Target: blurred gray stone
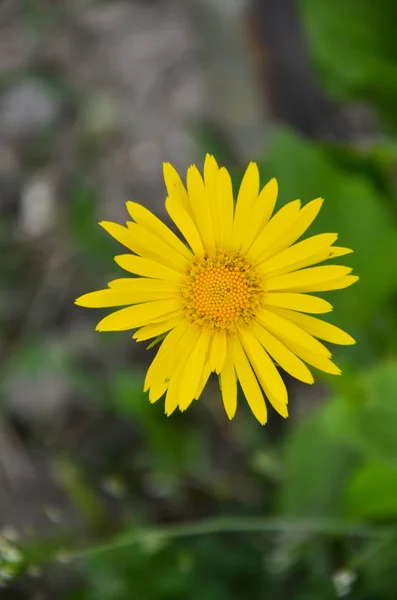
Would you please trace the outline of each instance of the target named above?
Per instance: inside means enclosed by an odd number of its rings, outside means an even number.
[[[73,75],[77,81],[102,95],[107,94],[117,98],[123,138],[99,160],[97,176],[102,198],[100,213],[102,218],[119,221],[126,220],[125,201],[132,198],[154,210],[163,218],[165,194],[162,172],[162,161],[169,161],[182,171],[197,160],[197,147],[191,133],[193,124],[202,119],[205,103],[205,81],[199,54],[199,43],[186,10],[186,3],[178,0],[163,0],[159,2],[129,2],[95,3],[76,14],[81,38],[89,42],[79,44],[80,52],[73,65]]]
[[[260,90],[246,34],[245,27],[249,0],[191,0],[188,4],[196,30],[200,36],[206,74],[211,91],[207,101],[211,120],[223,132],[225,139],[229,142],[236,157],[243,162],[254,160],[263,155],[270,133],[270,126],[266,113],[266,106]]]
[[[91,139],[95,139],[100,140],[111,136],[120,130],[122,123],[121,108],[119,100],[111,94],[96,92],[88,97],[81,112],[80,125],[83,135]]]
[[[0,100],[0,137],[1,135],[14,139],[23,138],[38,134],[55,122],[60,112],[60,102],[45,85],[33,79],[28,79],[17,83],[5,90]]]
[[[55,183],[48,177],[44,175],[36,175],[26,183],[22,190],[20,205],[19,224],[19,229],[22,235],[32,238],[40,237],[52,230],[54,224],[56,212],[56,192]]]
[[[41,423],[48,425],[55,422],[61,422],[65,412],[70,404],[70,389],[68,381],[61,375],[54,371],[49,370],[41,372],[36,375],[25,375],[19,374],[14,378],[8,382],[7,388],[8,396],[7,406],[11,411],[22,419],[36,424]]]

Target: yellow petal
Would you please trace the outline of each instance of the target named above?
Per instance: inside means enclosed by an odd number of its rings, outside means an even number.
[[[181,232],[187,242],[195,254],[199,255],[204,253],[204,247],[199,233],[196,224],[191,216],[174,197],[167,197],[165,205],[169,216]]]
[[[135,244],[137,244],[137,254],[141,254],[145,258],[153,258],[171,268],[177,269],[179,271],[184,272],[189,264],[190,261],[177,252],[161,239],[157,236],[150,233],[147,229],[136,223],[128,222],[128,229],[130,232]]]
[[[157,385],[157,381],[165,380],[168,386],[168,389],[165,402],[165,411],[168,416],[178,407],[180,398],[182,377],[190,358],[190,354],[191,348],[195,346],[199,338],[199,331],[189,326],[185,330],[183,334],[174,347],[172,354],[169,353],[163,357],[163,366],[153,380],[152,386]]]
[[[277,180],[273,177],[263,188],[254,204],[252,213],[249,222],[249,226],[244,233],[244,238],[242,242],[241,249],[242,253],[246,253],[267,224],[273,213],[277,198],[278,192],[278,185]]]
[[[193,347],[188,350],[189,358],[181,379],[179,395],[179,406],[181,411],[186,410],[195,397],[199,385],[202,377],[206,361],[207,361],[209,347],[211,339],[211,332],[203,330],[200,334],[198,339],[195,343]]]
[[[150,302],[156,300],[162,300],[171,298],[174,296],[174,292],[167,292],[141,289],[136,291],[123,289],[104,289],[86,294],[76,299],[75,304],[79,306],[90,308],[108,308],[112,307],[133,305],[134,304]]]
[[[189,261],[193,258],[191,253],[185,245],[181,241],[165,224],[146,208],[137,203],[129,201],[126,204],[128,211],[133,220],[155,236],[159,238]]]
[[[288,394],[284,383],[276,367],[265,350],[251,330],[247,330],[240,331],[240,338],[246,354],[265,393],[273,407],[284,418],[288,417],[288,411],[287,407],[288,401]]]
[[[353,252],[353,250],[347,248],[332,246],[330,246],[314,254],[293,262],[281,268],[272,270],[271,275],[273,277],[289,273],[293,271],[297,271],[333,258],[336,258]],[[306,242],[305,240],[285,251],[286,252],[293,249]],[[262,264],[259,269],[263,274]],[[322,235],[335,235],[333,234],[319,234]],[[309,238],[309,240],[314,238]]]
[[[260,266],[260,269],[263,274],[268,274],[290,266],[312,257],[312,256],[329,249],[329,248],[336,240],[338,236],[332,233],[330,234],[320,234],[302,241],[278,253],[274,256],[265,260]]]
[[[267,257],[271,257],[292,245],[298,239],[299,239],[312,223],[320,210],[324,200],[320,198],[310,202],[303,207],[296,219],[289,228],[284,230],[280,237],[267,247],[261,257],[262,260]]]
[[[237,381],[236,374],[230,348],[227,349],[226,359],[219,377],[221,393],[224,407],[229,419],[233,419],[237,408]]]
[[[289,339],[284,339],[284,343],[291,351],[308,364],[324,372],[335,375],[339,375],[341,371],[330,359],[310,351],[300,345],[293,342]]]
[[[241,385],[241,387],[251,410],[256,418],[261,424],[265,424],[267,421],[267,410],[264,398],[260,387],[238,337],[236,334],[230,338],[230,347],[237,375]]]
[[[290,340],[302,346],[310,351],[329,358],[331,355],[330,351],[320,342],[301,328],[270,310],[262,310],[258,317],[259,323],[272,333],[279,339],[285,343],[285,340]]]
[[[135,305],[120,310],[107,316],[99,322],[96,328],[97,331],[123,331],[137,328],[150,323],[154,317],[158,317],[171,311],[180,309],[180,303],[173,299],[171,300],[162,300]]]
[[[321,298],[309,295],[297,293],[269,292],[266,296],[266,305],[274,306],[291,309],[300,312],[305,312],[317,314],[323,314],[332,311],[333,307],[329,302]]]
[[[191,341],[191,328],[187,327],[184,331],[183,335],[177,340],[174,346],[173,351],[167,354],[166,358],[163,356],[162,360],[158,362],[155,372],[155,376],[153,376],[149,390],[149,398],[150,402],[155,402],[162,396],[169,387],[172,379],[177,373],[182,374],[180,369],[181,363],[185,365],[188,358],[188,351]],[[177,381],[175,381],[173,387],[174,388]]]
[[[270,276],[266,284],[267,291],[282,291],[282,290],[294,292],[315,291],[319,289],[317,286],[342,277],[351,273],[352,269],[348,267],[336,265],[324,266],[314,267],[297,271],[284,275],[274,277]]]
[[[350,335],[339,328],[331,324],[314,317],[296,312],[291,310],[273,307],[271,310],[282,317],[291,321],[313,336],[332,343],[342,345],[351,345],[357,343]]]
[[[180,361],[171,377],[168,387],[165,400],[165,412],[168,417],[179,407],[180,383],[182,374],[187,362],[188,356],[185,355],[183,359]]]
[[[351,275],[348,275],[343,277],[336,279],[331,280],[321,284],[302,286],[300,291],[305,292],[309,292],[313,291],[320,292],[342,289],[346,288],[358,281],[360,277]]]
[[[108,283],[109,288],[121,291],[123,290],[127,292],[165,292],[177,295],[178,287],[175,283],[164,280],[138,277],[134,278],[131,277],[127,278],[119,278]]]
[[[251,162],[246,170],[241,183],[237,199],[234,218],[233,229],[233,250],[239,250],[246,234],[252,225],[252,212],[254,204],[258,197],[260,182],[260,178],[257,163]]]
[[[165,244],[161,244],[161,240],[150,234],[145,232],[139,225],[130,223],[128,228],[115,223],[102,221],[98,224],[103,227],[109,234],[133,252],[165,265],[180,272],[184,272],[187,261],[175,252],[168,253],[168,248]],[[177,255],[177,260],[173,262],[174,255]],[[163,246],[166,246],[165,252]],[[161,246],[161,249],[157,247]]]
[[[190,208],[188,195],[186,190],[179,175],[173,166],[169,163],[163,163],[163,174],[168,196],[174,198],[176,202],[182,206],[187,212],[190,212]]]
[[[194,397],[196,400],[199,399],[206,385],[208,380],[211,373],[211,370],[207,362],[204,367],[202,375],[201,380],[197,389]]]
[[[129,229],[116,223],[106,221],[102,221],[98,224],[102,227],[115,239],[126,247],[133,252],[139,253],[144,250],[144,246],[141,246],[136,243]]]
[[[211,369],[211,371],[215,371],[218,375],[223,367],[224,362],[226,357],[226,350],[227,346],[226,333],[225,331],[221,331],[213,333],[208,362]]]
[[[219,168],[214,157],[208,154],[207,153],[204,163],[204,180],[207,196],[212,218],[214,241],[217,247],[219,246],[219,222],[216,198],[216,191],[217,179]]]
[[[253,261],[257,261],[269,246],[281,236],[291,225],[296,220],[300,207],[300,200],[296,200],[287,204],[279,210],[265,226],[252,245],[247,254],[248,258]]]
[[[234,205],[232,184],[230,175],[226,169],[223,166],[219,171],[217,176],[216,199],[219,233],[219,244],[222,249],[231,249],[232,242],[233,222]]]
[[[167,370],[168,361],[171,356],[176,356],[175,350],[177,347],[179,342],[186,333],[190,326],[187,321],[183,321],[180,325],[171,330],[169,334],[165,337],[158,350],[154,359],[150,365],[146,374],[144,385],[144,390],[145,392],[153,385],[154,381],[161,379],[164,370]]]
[[[151,323],[156,324],[160,323],[161,322],[166,319],[170,319],[173,318],[179,314],[180,314],[181,310],[179,307],[178,309],[167,313],[168,314],[161,314],[161,315],[157,317],[152,319]]]
[[[168,388],[169,384],[169,382],[165,380],[160,380],[162,381],[156,381],[152,386],[149,391],[149,399],[150,403],[154,403],[162,397],[166,392]]]
[[[177,315],[163,320],[158,323],[150,324],[140,328],[134,333],[133,338],[138,342],[139,342],[153,338],[155,338],[160,335],[169,331],[181,323],[184,319],[184,312],[180,311]]]
[[[305,364],[278,339],[268,331],[256,323],[252,329],[253,332],[256,336],[261,344],[270,355],[280,366],[283,369],[293,377],[305,383],[313,383],[314,381],[313,376]]]
[[[120,255],[114,257],[115,262],[123,269],[131,273],[150,278],[169,280],[177,282],[181,281],[182,277],[181,273],[158,262],[153,260],[147,259],[130,254],[126,254]]]
[[[187,174],[187,186],[190,203],[195,222],[204,246],[208,250],[214,248],[215,244],[214,239],[211,213],[206,191],[202,178],[196,166],[193,165],[189,167]]]

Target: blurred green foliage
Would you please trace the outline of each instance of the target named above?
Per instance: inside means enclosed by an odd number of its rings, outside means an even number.
[[[83,395],[108,417],[127,421],[139,438],[120,455],[103,454],[100,473],[91,474],[71,448],[62,468],[64,486],[89,522],[90,536],[80,542],[73,531],[62,544],[73,558],[81,580],[66,600],[228,600],[259,599],[324,600],[343,596],[359,600],[394,600],[397,596],[397,259],[397,110],[397,40],[396,35],[397,5],[394,0],[300,0],[314,63],[327,90],[339,99],[357,99],[371,102],[384,123],[384,138],[369,148],[352,148],[304,140],[292,131],[278,127],[259,162],[263,182],[276,175],[280,189],[279,206],[297,197],[304,202],[322,195],[326,201],[310,232],[339,232],[338,244],[355,250],[341,261],[353,267],[361,281],[347,290],[326,294],[335,307],[330,320],[356,336],[357,346],[334,350],[336,362],[344,369],[340,378],[317,375],[327,391],[326,402],[315,402],[302,418],[295,417],[281,424],[274,415],[266,429],[259,429],[241,400],[238,415],[231,425],[224,420],[219,398],[210,386],[202,401],[186,413],[167,419],[160,402],[152,407],[143,391],[144,368],[127,355],[122,365],[111,359],[113,338],[92,333],[110,364],[89,363],[82,356],[53,351],[38,335],[28,337],[3,366],[2,394],[12,379],[50,371],[68,380],[72,392]],[[66,190],[62,234],[73,249],[87,290],[118,270],[113,263],[114,245],[98,227],[98,190],[91,178],[76,167]],[[18,564],[10,566],[10,552],[0,553],[0,582],[18,575],[22,564],[45,564],[58,560],[59,541],[51,547],[35,543],[18,551]],[[113,517],[96,498],[95,477],[103,477],[117,492],[118,510],[122,515],[119,535],[108,543],[102,537]],[[213,152],[221,162],[236,163],[222,140],[215,140],[205,127],[198,143],[203,152]],[[51,153],[54,130],[37,140],[28,156],[29,169],[41,166]],[[0,283],[7,289],[13,271],[19,269],[25,256],[7,251],[0,266]],[[46,11],[25,0],[23,17],[33,26],[45,29],[50,26]],[[12,242],[8,221],[0,224],[0,248],[9,250]],[[223,516],[231,514],[235,528],[223,527]],[[209,527],[206,517],[219,521],[219,527]],[[194,524],[184,532],[184,521],[193,520]],[[4,307],[0,300],[0,318],[5,322]],[[235,168],[236,185],[242,172]]]
[[[369,0],[335,0],[331,3],[320,0],[299,0],[309,37],[313,59],[329,91],[339,98],[353,98],[374,102],[379,110],[379,114],[395,131],[397,124],[397,117],[395,109],[397,98],[397,73],[396,69],[397,51],[394,26],[397,16],[397,4],[392,0],[382,0],[376,3]]]

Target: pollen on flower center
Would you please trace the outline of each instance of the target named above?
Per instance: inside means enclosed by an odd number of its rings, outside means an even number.
[[[237,329],[238,325],[249,322],[255,315],[263,297],[264,291],[260,284],[258,276],[253,268],[244,257],[223,251],[219,251],[214,257],[206,256],[200,259],[196,259],[187,273],[182,292],[186,314],[189,320],[205,328],[229,330],[233,331]]]

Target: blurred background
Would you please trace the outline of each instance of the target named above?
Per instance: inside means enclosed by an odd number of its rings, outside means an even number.
[[[281,600],[320,600],[347,597],[359,600],[397,599],[397,41],[397,2],[387,0],[0,0],[0,600]],[[142,390],[145,370],[155,352],[132,342],[129,335],[94,333],[99,313],[74,307],[73,298],[104,285],[120,271],[111,258],[121,250],[97,225],[98,220],[126,221],[125,200],[135,199],[165,218],[162,161],[170,161],[182,173],[192,162],[201,165],[207,151],[231,169],[236,187],[249,160],[259,162],[263,182],[276,175],[280,188],[280,205],[297,197],[305,202],[322,195],[326,202],[311,232],[339,232],[339,243],[356,251],[345,260],[360,277],[360,282],[347,290],[326,295],[336,307],[330,319],[357,338],[357,346],[334,350],[335,361],[344,369],[342,378],[317,375],[314,387],[288,379],[291,417],[285,421],[274,413],[266,427],[259,426],[241,398],[236,418],[230,423],[223,410],[216,380],[211,380],[201,400],[184,413],[165,418],[163,400],[151,406]]]

